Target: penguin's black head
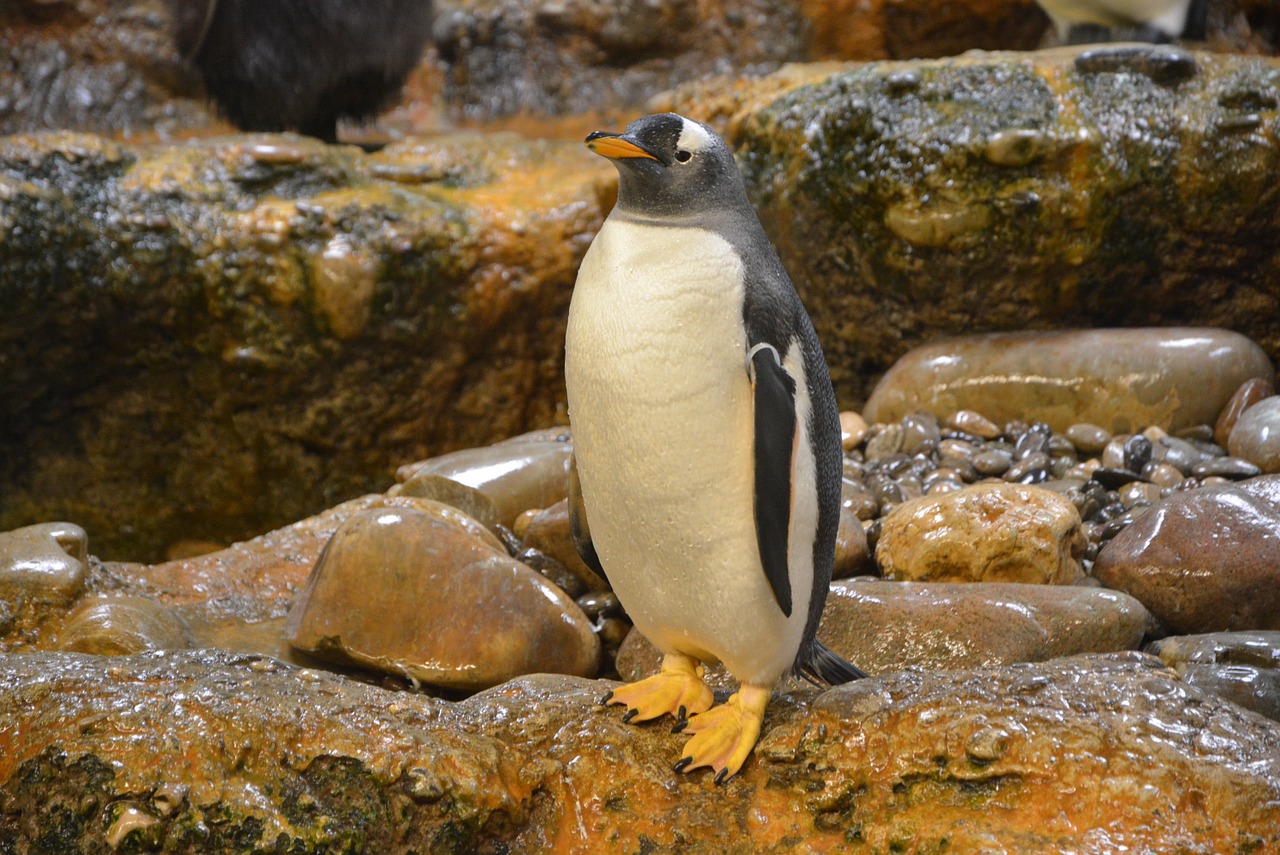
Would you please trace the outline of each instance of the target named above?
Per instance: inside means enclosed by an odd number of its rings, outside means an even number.
[[[631,123],[622,134],[599,131],[591,133],[584,141],[590,150],[610,159],[618,169],[620,175],[618,207],[624,212],[644,217],[673,217],[694,216],[748,205],[743,184],[731,151],[721,137],[703,125],[673,113],[648,115]]]

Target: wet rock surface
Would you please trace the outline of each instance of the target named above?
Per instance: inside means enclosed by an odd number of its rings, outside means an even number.
[[[34,637],[48,620],[66,610],[86,589],[89,574],[87,536],[83,528],[72,523],[59,522],[38,524],[0,533],[0,635]]]
[[[587,619],[568,596],[537,573],[499,550],[483,544],[463,529],[415,508],[365,510],[347,519],[333,535],[293,606],[285,630],[292,646],[340,664],[356,664],[451,689],[481,690],[524,674],[542,672],[595,676],[600,646]]]
[[[1274,104],[1280,69],[1263,59],[1164,49],[1115,54],[1112,62],[1079,61],[1080,51],[974,54],[938,61],[868,63],[801,75],[785,71],[748,88],[731,81],[681,88],[663,104],[715,122],[736,148],[752,199],[816,322],[842,403],[865,401],[873,379],[909,349],[939,336],[1045,327],[1198,325],[1231,328],[1256,340],[1269,355],[1280,353],[1280,341],[1266,319],[1273,316],[1277,298],[1261,273],[1275,267],[1277,214],[1269,192],[1280,169]],[[1232,163],[1231,175],[1210,178],[1223,163]],[[1166,65],[1182,76],[1162,77]]]
[[[0,529],[71,515],[92,530],[103,557],[156,560],[174,540],[200,539],[228,543],[303,518],[341,500],[388,487],[396,465],[556,421],[564,406],[560,372],[564,318],[578,261],[603,217],[603,163],[576,144],[469,135],[391,146],[374,156],[297,137],[243,137],[156,148],[129,148],[83,134],[0,138],[0,222],[17,222],[0,249],[0,344],[7,357],[0,392],[7,405],[0,445],[24,452],[0,455]]]
[[[804,846],[881,850],[896,845],[938,846],[944,838],[964,851],[996,845],[1027,851],[1105,851],[1127,846],[1164,850],[1187,844],[1224,852],[1241,845],[1263,851],[1280,843],[1280,824],[1273,806],[1280,793],[1280,726],[1178,682],[1155,658],[1132,654],[971,671],[900,674],[771,705],[760,746],[737,779],[719,788],[703,775],[673,781],[665,760],[685,738],[660,725],[636,728],[597,704],[604,683],[549,676],[523,678],[457,704],[384,690],[264,659],[203,651],[118,658],[40,654],[0,656],[0,678],[11,690],[0,697],[0,810],[4,831],[49,846],[105,848],[108,844],[226,852],[278,845],[320,849],[469,851],[619,847],[727,851],[747,840],[755,851],[782,851]]]
[[[1126,591],[1145,604],[1171,633],[1185,634],[1235,630],[1280,630],[1280,504],[1280,476],[1267,475],[1233,484],[1214,486],[1170,496],[1119,534],[1099,553],[1092,572],[1105,586]]]
[[[1150,615],[1138,601],[1124,593],[1097,588],[1009,583],[882,582],[866,576],[832,583],[818,635],[825,644],[869,673],[887,674],[906,669],[954,670],[1048,660],[1056,657],[1136,649],[1151,626]],[[661,655],[641,634],[631,633],[618,652],[617,667],[622,680],[635,680],[658,672]],[[708,669],[708,682],[724,689],[734,684],[720,666]]]
[[[921,409],[943,416],[963,409],[977,410],[999,424],[1018,417],[1044,422],[1059,432],[1076,423],[1091,423],[1115,433],[1132,433],[1154,423],[1174,432],[1190,426],[1214,422],[1238,388],[1251,379],[1268,385],[1275,380],[1271,361],[1257,344],[1236,332],[1204,328],[1164,328],[1002,333],[963,337],[926,344],[903,355],[875,386],[862,413],[870,421],[892,422]]]
[[[883,521],[876,554],[883,576],[902,581],[968,581],[1072,584],[1083,577],[1080,561],[1087,543],[1075,505],[1057,493],[1031,486],[995,482],[976,484],[957,491],[911,499],[897,506]]]
[[[1183,682],[1219,696],[1274,720],[1280,720],[1280,631],[1255,631],[1251,632],[1227,632],[1165,638],[1151,644],[1146,649],[1176,671]]]

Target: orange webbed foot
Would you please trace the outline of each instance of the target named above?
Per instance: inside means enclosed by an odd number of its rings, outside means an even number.
[[[712,706],[714,700],[711,690],[702,680],[702,668],[693,658],[680,654],[669,654],[663,660],[662,669],[658,674],[633,683],[624,685],[610,692],[601,702],[607,705],[620,704],[627,708],[622,721],[648,721],[669,713],[681,723],[689,716],[705,712]]]
[[[771,695],[771,689],[745,685],[723,704],[691,717],[683,731],[693,735],[685,747],[685,754],[675,766],[676,771],[686,771],[706,766],[713,770],[716,784],[723,783],[737,774],[751,752],[759,736],[764,713]]]

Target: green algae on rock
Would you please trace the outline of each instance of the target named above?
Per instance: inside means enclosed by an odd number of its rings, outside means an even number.
[[[1176,324],[1226,327],[1253,337],[1272,357],[1280,353],[1280,334],[1269,321],[1280,308],[1273,272],[1280,263],[1280,198],[1272,190],[1280,180],[1280,64],[1264,59],[1161,47],[968,54],[951,59],[847,65],[814,75],[785,70],[743,94],[734,79],[679,90],[664,103],[677,111],[712,119],[728,133],[761,216],[817,325],[840,398],[846,406],[865,399],[872,379],[912,346],[941,335],[1046,327]]]
[[[102,556],[155,561],[169,542],[190,538],[232,542],[388,485],[396,464],[564,420],[560,371],[564,319],[576,265],[603,216],[605,176],[579,145],[471,135],[389,148],[375,155],[292,136],[233,137],[168,146],[126,146],[86,135],[48,134],[0,139],[0,348],[7,355],[0,390],[7,407],[0,431],[0,528],[67,517],[89,529]],[[379,178],[389,170],[413,169],[428,158],[444,180]]]

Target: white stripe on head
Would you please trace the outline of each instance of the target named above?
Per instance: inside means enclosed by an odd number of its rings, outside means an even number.
[[[677,148],[695,153],[712,146],[712,138],[706,129],[699,124],[687,118],[682,117],[683,121],[683,130],[677,142]]]

